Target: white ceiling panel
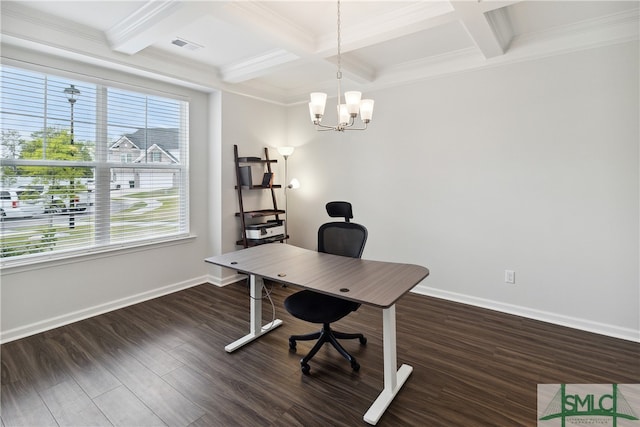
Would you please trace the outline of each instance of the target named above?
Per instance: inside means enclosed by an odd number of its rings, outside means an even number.
[[[156,49],[165,51],[169,53],[194,59],[216,67],[221,67],[227,64],[235,63],[241,60],[254,57],[271,50],[278,48],[278,46],[263,39],[256,38],[253,34],[243,31],[238,31],[236,26],[208,14],[181,28],[176,28],[168,32],[151,46]],[[171,43],[176,38],[184,39],[202,47],[194,52]]]
[[[346,54],[347,57],[352,56],[371,65],[377,70],[383,70],[389,67],[447,53],[474,46],[473,41],[460,22],[453,21],[446,24],[402,37],[388,40],[374,45],[368,46]]]

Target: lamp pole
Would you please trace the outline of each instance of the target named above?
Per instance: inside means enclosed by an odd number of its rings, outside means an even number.
[[[287,225],[289,221],[288,200],[288,195],[287,195],[289,188],[291,188],[288,184],[288,157],[294,152],[294,147],[288,147],[278,147],[277,149],[280,154],[284,157],[285,165],[285,186],[284,190],[285,204],[285,211],[286,217],[284,226],[285,240],[288,240],[288,227]]]
[[[74,105],[80,92],[72,83],[69,87],[64,89],[63,93],[67,96],[68,101],[70,105],[70,145],[74,145]],[[69,228],[74,230],[75,226],[75,181],[73,177],[70,179],[71,193],[69,196]],[[71,153],[73,156],[73,151]]]
[[[284,231],[285,233],[285,240],[288,240],[288,228],[287,226],[289,221],[288,220],[289,216],[288,203],[288,194],[287,196],[288,188],[288,170],[287,172],[288,167],[287,162],[289,155],[284,155],[285,167],[285,185],[286,185],[284,190],[285,200],[285,212],[286,214]]]

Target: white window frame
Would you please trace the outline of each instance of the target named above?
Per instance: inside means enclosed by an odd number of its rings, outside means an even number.
[[[63,250],[34,255],[0,258],[0,269],[12,267],[27,266],[59,259],[66,259],[96,253],[103,253],[113,251],[127,251],[150,245],[171,244],[176,241],[193,238],[190,233],[189,220],[189,161],[188,157],[189,147],[189,100],[184,96],[159,92],[150,88],[133,87],[127,84],[110,80],[106,81],[96,77],[79,76],[71,73],[32,64],[24,64],[18,61],[3,61],[2,67],[6,66],[58,77],[64,77],[97,85],[97,102],[103,102],[105,107],[96,109],[101,112],[96,119],[96,147],[94,160],[90,162],[58,161],[41,161],[18,159],[2,159],[2,166],[40,166],[44,164],[54,166],[91,167],[94,171],[96,204],[109,203],[109,194],[111,181],[117,174],[116,170],[129,169],[141,170],[148,169],[164,169],[177,171],[181,183],[179,187],[180,211],[185,213],[180,216],[180,232],[151,238],[111,244],[109,240],[109,231],[104,227],[110,227],[109,211],[96,211],[95,245],[90,248]],[[132,162],[109,162],[108,157],[106,105],[106,92],[108,87],[130,91],[149,96],[158,96],[183,102],[180,123],[180,163],[167,165],[158,163],[148,164],[136,164]],[[102,230],[98,225],[102,223]]]

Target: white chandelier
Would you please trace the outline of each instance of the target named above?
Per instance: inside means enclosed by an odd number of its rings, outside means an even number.
[[[310,94],[309,110],[311,119],[313,123],[318,131],[324,131],[331,130],[343,132],[346,130],[365,130],[372,117],[373,112],[374,100],[370,99],[361,99],[362,94],[358,91],[348,91],[344,93],[345,103],[343,104],[341,100],[341,81],[342,77],[341,64],[341,31],[340,8],[340,0],[337,1],[337,61],[338,69],[336,74],[338,86],[337,109],[339,124],[331,126],[322,124],[321,121],[324,114],[327,96],[327,93],[315,92]],[[364,125],[363,127],[353,127],[359,112],[360,118]]]

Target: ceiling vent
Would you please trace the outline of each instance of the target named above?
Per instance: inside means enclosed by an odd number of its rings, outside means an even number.
[[[171,43],[177,46],[185,49],[194,51],[204,47],[203,46],[193,42],[188,41],[182,38],[177,38],[171,41]]]

